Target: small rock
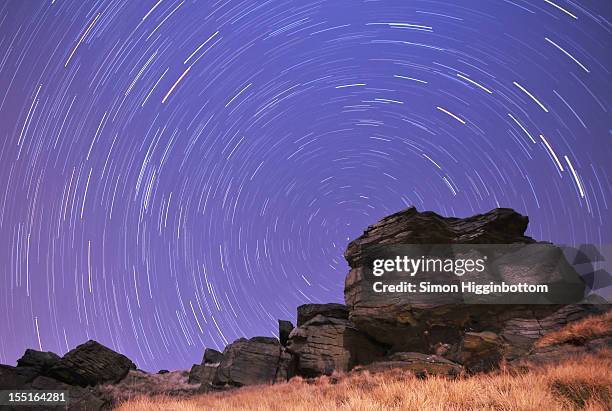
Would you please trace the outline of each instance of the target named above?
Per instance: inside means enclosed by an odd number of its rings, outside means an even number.
[[[279,326],[279,338],[281,345],[286,346],[289,335],[294,328],[293,324],[289,321],[283,320],[278,320]]]

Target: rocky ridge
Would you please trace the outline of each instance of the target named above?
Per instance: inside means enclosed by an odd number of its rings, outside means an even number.
[[[528,359],[542,362],[558,360],[565,356],[612,347],[612,335],[599,335],[593,341],[567,342],[537,346],[536,342],[567,325],[594,314],[600,314],[608,310],[608,305],[585,304],[577,298],[564,304],[522,305],[453,304],[416,301],[410,294],[381,298],[367,292],[371,287],[367,270],[373,256],[391,247],[413,244],[427,246],[433,244],[537,244],[536,240],[524,235],[529,219],[510,209],[495,209],[487,213],[466,218],[443,217],[431,212],[419,212],[413,207],[385,218],[365,230],[363,234],[348,245],[344,256],[351,267],[345,281],[345,304],[306,304],[298,307],[296,328],[290,321],[279,320],[279,339],[270,337],[239,338],[220,352],[207,347],[200,364],[194,364],[189,372],[167,372],[151,375],[139,371],[129,359],[94,341],[89,341],[62,356],[28,349],[15,367],[0,365],[0,388],[66,389],[70,391],[71,409],[106,409],[112,405],[111,387],[135,386],[137,380],[141,386],[163,386],[163,380],[181,381],[181,387],[169,391],[170,396],[229,389],[248,385],[280,383],[296,376],[310,378],[337,372],[361,371],[378,372],[393,368],[410,370],[418,376],[439,375],[454,378],[460,375],[493,370],[503,362],[510,363]],[[546,245],[546,255],[531,256],[536,265],[529,270],[509,268],[511,274],[533,282],[543,276],[568,282],[578,290],[584,290],[584,282],[554,245]],[[551,254],[555,263],[549,264]]]

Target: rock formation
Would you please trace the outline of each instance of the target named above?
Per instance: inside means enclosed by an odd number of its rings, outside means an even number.
[[[82,386],[95,385],[108,382],[117,382],[127,375],[128,371],[136,368],[135,364],[125,356],[117,353],[92,339],[70,351],[56,363],[52,366],[48,373],[49,376],[68,384]]]
[[[98,410],[108,408],[110,404],[110,400],[101,395],[96,386],[105,383],[116,383],[123,379],[135,366],[128,358],[94,341],[90,340],[70,351],[61,358],[52,352],[44,352],[28,349],[25,353],[17,362],[17,367],[0,366],[0,389],[66,390],[69,394],[70,410]]]
[[[279,366],[281,355],[281,347],[279,342],[276,338],[266,337],[254,337],[250,339],[241,338],[235,341],[226,347],[223,353],[223,358],[216,370],[213,380],[213,384],[218,385],[226,385],[237,386],[261,384],[270,384],[275,382]]]
[[[189,374],[189,383],[211,384],[215,375],[217,369],[223,358],[223,354],[220,352],[211,348],[206,348],[204,354],[201,364],[195,364],[193,365]]]
[[[543,340],[565,326],[592,314],[600,314],[608,310],[608,305],[586,304],[581,300],[585,289],[583,280],[566,260],[560,248],[524,236],[529,219],[509,209],[496,209],[487,213],[466,218],[451,218],[410,208],[387,217],[367,228],[361,236],[349,244],[345,253],[350,269],[345,281],[345,304],[305,304],[297,308],[297,327],[288,321],[279,320],[279,339],[268,337],[241,338],[228,345],[222,353],[207,347],[200,364],[194,364],[190,371],[167,371],[151,374],[138,370],[129,359],[94,341],[89,341],[75,348],[61,358],[53,353],[27,350],[16,366],[0,365],[0,389],[66,389],[70,392],[71,409],[105,409],[132,388],[140,393],[148,387],[158,395],[168,385],[166,395],[191,395],[196,392],[227,389],[250,385],[279,383],[298,375],[307,378],[340,372],[359,371],[379,372],[393,368],[408,370],[421,377],[432,375],[451,377],[464,374],[494,370],[503,361],[519,364],[524,360],[544,362],[612,347],[612,336],[608,331],[590,332],[578,341],[559,336],[544,344]],[[460,294],[452,299],[418,299],[412,293],[376,294],[371,292],[373,278],[370,270],[373,259],[400,251],[410,246],[416,255],[437,251],[456,256],[466,252],[461,245],[501,244],[513,247],[491,250],[487,274],[506,281],[545,282],[557,288],[560,299],[552,304],[484,304]],[[433,275],[421,272],[423,280],[436,281]],[[575,260],[580,262],[584,252],[577,250]],[[604,321],[612,321],[609,313]]]
[[[385,218],[365,230],[364,234],[348,245],[345,256],[351,268],[345,282],[345,299],[349,309],[349,318],[357,328],[381,344],[390,345],[390,352],[412,351],[434,353],[438,346],[446,346],[456,360],[476,360],[475,370],[484,366],[475,353],[468,355],[468,350],[481,350],[486,341],[495,340],[495,357],[502,358],[502,347],[517,355],[525,353],[538,336],[565,323],[569,314],[561,304],[510,305],[502,304],[466,304],[466,300],[459,295],[456,300],[442,302],[418,300],[412,293],[376,294],[371,292],[373,277],[367,271],[372,259],[406,245],[412,245],[417,255],[426,254],[437,246],[447,244],[447,249],[452,251],[459,244],[514,244],[511,253],[497,255],[491,265],[504,281],[518,280],[535,284],[546,282],[558,287],[565,301],[578,301],[584,295],[584,282],[565,259],[560,249],[547,243],[539,243],[524,235],[528,222],[528,218],[508,209],[495,209],[485,214],[464,218],[446,218],[431,212],[420,213],[413,207]],[[574,319],[589,315],[592,307],[575,306],[570,311]],[[436,278],[420,272],[422,280],[435,282]],[[538,243],[536,247],[522,247]],[[473,347],[477,340],[483,343]],[[466,352],[456,353],[466,347]]]
[[[336,315],[336,317],[317,314],[293,330],[289,336],[287,351],[295,357],[296,364],[295,368],[298,375],[309,377],[333,373],[335,371],[348,371],[356,365],[361,364],[368,364],[378,358],[382,357],[384,353],[384,348],[375,344],[364,334],[357,330],[355,326],[346,318],[338,318],[339,313],[348,314],[336,307],[336,311],[323,311],[330,315]]]

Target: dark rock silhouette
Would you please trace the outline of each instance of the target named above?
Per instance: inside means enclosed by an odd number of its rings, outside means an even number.
[[[17,367],[0,365],[0,389],[64,390],[68,392],[68,400],[71,410],[99,410],[111,408],[112,399],[106,397],[100,393],[96,386],[103,383],[116,383],[125,377],[129,370],[135,369],[135,365],[126,357],[94,341],[90,340],[70,351],[62,358],[51,352],[44,352],[28,349],[17,362]],[[25,409],[21,406],[14,409]],[[32,409],[41,409],[39,406]]]
[[[25,353],[21,358],[17,360],[17,367],[30,367],[34,368],[37,372],[41,374],[45,374],[51,367],[55,365],[59,362],[61,358],[56,354],[52,352],[44,352],[31,349],[26,349]]]
[[[48,372],[48,376],[71,385],[86,386],[109,382],[117,382],[127,375],[128,371],[136,368],[135,364],[125,356],[114,351],[93,340],[89,341],[76,347],[61,358]]]
[[[279,338],[281,345],[286,346],[289,336],[289,335],[294,328],[293,324],[289,321],[283,320],[278,320],[279,326]]]

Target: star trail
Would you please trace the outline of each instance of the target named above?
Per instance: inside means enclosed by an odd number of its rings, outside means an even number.
[[[239,336],[277,335],[277,318],[294,320],[295,307],[306,302],[341,302],[346,265],[342,255],[348,241],[382,217],[411,205],[446,215],[465,216],[507,206],[530,216],[529,236],[566,244],[612,242],[612,99],[612,3],[607,0],[320,1],[72,0],[8,0],[0,3],[0,320],[0,363],[13,364],[27,347],[62,353],[91,338],[127,355],[145,370],[186,368],[200,361],[204,345],[220,349]]]

